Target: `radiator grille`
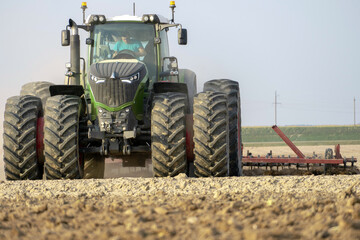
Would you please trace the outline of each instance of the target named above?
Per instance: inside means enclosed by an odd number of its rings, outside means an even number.
[[[110,62],[108,63],[96,63],[91,65],[90,72],[90,76],[89,82],[96,101],[104,104],[110,107],[117,107],[125,103],[133,100],[139,84],[146,74],[146,69],[144,64],[140,62]],[[139,77],[137,80],[127,81],[123,81],[120,79],[125,79],[137,73],[139,73]],[[114,77],[116,78],[109,78]]]

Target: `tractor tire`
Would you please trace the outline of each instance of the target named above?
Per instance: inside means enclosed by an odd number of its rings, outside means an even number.
[[[37,145],[38,123],[39,114],[42,111],[41,106],[41,101],[39,98],[32,96],[16,96],[8,99],[6,105],[5,109],[3,127],[4,127],[3,136],[4,163],[6,179],[10,180],[42,179],[43,169],[38,160]]]
[[[216,92],[204,92],[196,95],[194,99],[194,153],[195,157],[194,162],[194,174],[198,177],[223,177],[228,176],[229,166],[228,132],[227,111],[227,100],[224,94]]]
[[[196,75],[193,71],[186,69],[179,69],[179,76],[181,80],[182,78],[184,82],[187,86],[188,93],[189,107],[190,114],[194,113],[193,112],[193,107],[194,97],[197,92]]]
[[[226,79],[220,79],[218,80],[213,80],[209,81],[204,84],[204,91],[220,92],[225,94],[227,97],[228,110],[229,120],[229,141],[230,145],[229,147],[230,167],[229,172],[230,176],[242,176],[242,169],[241,134],[241,116],[240,95],[239,86],[238,82]]]
[[[168,176],[173,177],[181,173],[187,173],[186,144],[186,122],[185,118],[186,108],[186,94],[169,92],[167,93],[156,94],[153,101],[153,106],[151,116],[151,145],[152,155],[153,175],[156,177],[166,177]]]
[[[44,81],[40,81],[38,82],[31,82],[26,84],[22,86],[20,93],[21,96],[27,95],[39,97],[41,100],[43,108],[44,108],[46,101],[50,96],[50,94],[49,87],[55,84],[48,82]]]
[[[64,95],[59,95],[48,98],[46,103],[45,114],[44,138],[45,156],[45,175],[47,179],[77,179],[83,177],[84,168],[83,159],[79,154],[79,128],[82,109],[82,102],[80,98],[76,96]]]
[[[93,178],[98,179],[104,178],[105,162],[105,157],[98,154],[85,154],[84,159],[84,179],[89,179]]]

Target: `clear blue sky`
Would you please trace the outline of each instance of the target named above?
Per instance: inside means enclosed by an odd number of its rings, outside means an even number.
[[[205,81],[217,78],[226,78],[237,80],[241,86],[242,120],[244,126],[270,125],[274,124],[274,95],[276,90],[279,94],[278,101],[282,103],[278,106],[278,125],[310,124],[314,125],[337,124],[353,124],[353,97],[357,98],[357,122],[360,122],[360,28],[360,0],[285,0],[209,1],[177,0],[175,20],[188,29],[189,46],[178,46],[176,39],[177,31],[170,31],[171,54],[178,57],[180,68],[190,68],[197,73],[199,91]],[[64,78],[65,62],[69,62],[69,48],[60,47],[60,33],[71,17],[80,24],[82,18],[81,1],[66,0],[60,1],[3,1],[0,9],[1,27],[0,50],[1,87],[0,91],[1,113],[8,97],[19,94],[21,85],[31,81],[44,80],[62,84]],[[132,3],[136,1],[137,15],[155,12],[170,18],[169,0],[138,1],[103,0],[101,1],[88,1],[88,13],[102,13],[108,16],[132,14]],[[1,114],[1,125],[4,118]]]

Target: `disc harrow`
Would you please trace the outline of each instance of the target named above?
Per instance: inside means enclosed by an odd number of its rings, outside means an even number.
[[[305,169],[310,170],[310,166],[323,167],[324,175],[331,167],[338,167],[342,164],[345,170],[349,165],[354,169],[354,165],[357,161],[357,158],[353,157],[349,158],[342,157],[339,144],[335,145],[334,151],[330,148],[326,149],[324,158],[320,157],[314,153],[312,157],[306,157],[286,135],[275,125],[272,128],[280,137],[292,150],[296,155],[296,157],[290,157],[292,156],[285,157],[284,155],[280,156],[273,156],[272,151],[269,152],[266,156],[262,156],[258,155],[256,158],[253,154],[248,151],[247,150],[247,154],[242,157],[243,166],[248,166],[252,169],[258,167],[256,168],[264,167],[267,169],[273,170],[274,167],[276,170],[283,169],[286,167],[290,168],[294,166],[298,169]]]

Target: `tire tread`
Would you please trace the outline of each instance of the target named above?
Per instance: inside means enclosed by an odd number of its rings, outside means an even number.
[[[4,163],[6,179],[9,180],[27,180],[40,179],[42,176],[42,171],[41,164],[38,163],[36,146],[37,122],[41,108],[41,101],[39,98],[32,96],[15,96],[8,99],[5,108],[3,128],[4,126],[3,137]]]
[[[227,117],[226,98],[224,94],[216,92],[204,92],[196,95],[194,99],[194,153],[195,157],[194,162],[194,172],[196,177],[223,177],[228,175],[228,138]]]
[[[173,177],[181,173],[185,173],[187,169],[186,150],[186,144],[185,140],[186,136],[185,118],[186,108],[186,95],[179,93],[174,93],[170,92],[166,93],[157,94],[154,99],[151,120],[152,158],[154,177],[164,177],[168,176]]]

